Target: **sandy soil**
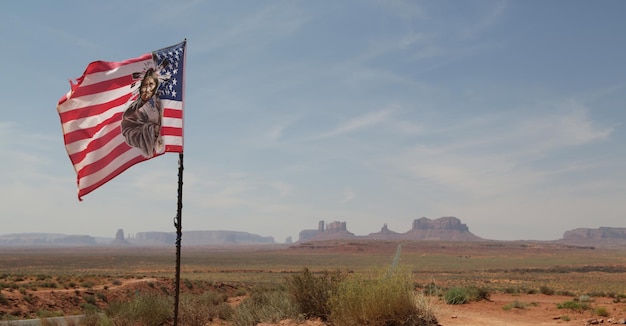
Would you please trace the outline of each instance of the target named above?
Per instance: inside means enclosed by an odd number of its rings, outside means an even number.
[[[432,308],[441,326],[512,326],[535,325],[543,326],[552,325],[585,325],[588,319],[601,319],[605,324],[617,319],[626,318],[626,302],[615,303],[611,298],[597,298],[591,303],[592,307],[605,307],[611,316],[605,317],[594,316],[591,311],[579,312],[568,310],[558,309],[557,304],[572,300],[572,297],[536,294],[521,295],[507,294],[491,294],[489,301],[474,302],[461,305],[448,305],[437,299],[433,299]],[[76,296],[75,290],[42,290],[35,292],[37,308],[64,309],[71,300],[71,296]],[[119,290],[133,291],[149,282],[158,282],[159,280],[151,278],[124,280],[123,284],[109,288],[110,294]],[[299,323],[291,320],[285,320],[275,324],[259,324],[259,326],[321,326],[327,325],[318,320],[313,320]],[[4,306],[5,312],[14,311],[20,311],[25,314],[27,309],[21,300],[16,300],[19,295],[16,291],[6,295],[13,303],[12,308]],[[507,310],[503,308],[515,301],[525,308],[512,308]],[[231,304],[235,305],[240,302],[240,298],[231,297]],[[214,325],[228,325],[223,322],[219,322]]]
[[[626,317],[626,303],[615,303],[609,298],[598,298],[592,303],[592,307],[601,306],[606,308],[611,316],[607,317],[594,316],[591,311],[583,312],[577,312],[565,309],[558,309],[557,304],[572,300],[572,297],[560,296],[551,296],[539,294],[526,295],[492,294],[489,301],[476,302],[462,305],[448,305],[441,303],[435,305],[436,316],[440,324],[444,326],[487,326],[491,325],[498,326],[508,325],[512,326],[535,325],[585,325],[588,319],[601,319],[606,323],[609,318],[618,319]],[[512,308],[506,311],[504,307],[514,302],[525,303],[525,308]]]
[[[626,303],[613,303],[610,298],[596,299],[592,306],[605,306],[611,315],[607,317],[594,316],[590,311],[581,313],[569,310],[558,309],[557,304],[572,300],[572,297],[558,296],[550,296],[538,294],[528,295],[492,294],[489,301],[476,302],[460,305],[448,305],[441,302],[436,302],[432,304],[440,326],[537,326],[560,325],[586,325],[588,320],[594,319],[603,324],[610,324],[614,320],[626,318]],[[302,323],[286,320],[275,324],[259,324],[259,326],[326,326],[320,321],[307,321]],[[526,303],[526,308],[513,308],[505,311],[504,306],[513,302]]]

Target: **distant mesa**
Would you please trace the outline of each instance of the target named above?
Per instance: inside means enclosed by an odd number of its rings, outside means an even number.
[[[468,227],[455,217],[442,217],[434,220],[424,217],[413,220],[412,228],[408,231],[404,233],[399,233],[388,229],[385,223],[380,231],[366,236],[356,236],[347,230],[346,222],[331,222],[324,228],[324,221],[319,221],[317,230],[304,230],[299,233],[299,242],[315,240],[316,241],[334,239],[353,239],[376,240],[428,240],[451,241],[479,241],[483,239],[471,233]]]
[[[302,230],[299,234],[299,240],[300,242],[308,240],[321,240],[340,239],[344,239],[355,238],[356,236],[352,233],[347,230],[346,222],[342,222],[336,221],[329,223],[325,226],[325,221],[319,221],[317,230]]]
[[[0,246],[56,246],[60,247],[73,246],[93,246],[97,245],[95,238],[87,235],[68,235],[62,234],[40,233],[21,233],[17,234],[0,235]]]
[[[571,230],[565,232],[561,241],[562,242],[577,244],[609,245],[622,245],[626,244],[626,228],[604,227],[594,229],[588,228],[579,228]]]
[[[246,232],[230,231],[187,231],[183,233],[182,243],[186,246],[218,245],[229,244],[274,244],[274,238],[270,236],[266,237]],[[175,244],[176,236],[176,232],[140,232],[136,234],[133,243],[145,245],[166,245]]]
[[[450,216],[433,219],[423,217],[413,220],[410,229],[404,233],[389,229],[386,223],[378,231],[364,235],[356,235],[348,230],[347,222],[335,221],[327,223],[323,220],[318,222],[317,229],[307,229],[300,231],[297,243],[304,245],[308,242],[332,240],[352,240],[411,241],[491,241],[477,236],[470,232],[468,226],[455,217]],[[141,232],[131,235],[125,234],[122,229],[118,229],[114,238],[97,238],[87,235],[73,235],[46,233],[24,233],[0,235],[0,246],[47,247],[67,247],[104,246],[170,246],[175,244],[176,238],[176,232]],[[182,246],[208,246],[257,245],[275,244],[274,238],[270,236],[262,236],[246,232],[232,231],[184,231],[182,239]],[[547,241],[569,245],[599,247],[621,247],[626,246],[626,228],[601,227],[596,229],[586,228],[577,228],[565,232],[562,239]],[[293,241],[290,235],[285,240],[285,244],[292,245]]]

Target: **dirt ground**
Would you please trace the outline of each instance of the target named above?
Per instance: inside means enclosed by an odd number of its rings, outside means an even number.
[[[592,306],[605,306],[611,315],[607,317],[594,316],[590,311],[581,313],[557,308],[557,304],[572,300],[572,297],[560,296],[551,296],[539,294],[522,295],[502,294],[492,294],[489,301],[476,302],[460,305],[450,305],[440,302],[433,303],[433,308],[438,321],[441,326],[537,326],[560,325],[587,325],[589,320],[595,320],[601,324],[610,324],[626,317],[626,303],[613,303],[610,298],[596,299]],[[320,321],[307,321],[302,323],[286,320],[275,324],[259,324],[259,326],[326,326]],[[529,304],[524,308],[513,308],[505,311],[505,306],[514,302],[519,302]]]
[[[579,312],[563,309],[558,309],[557,304],[573,300],[573,297],[537,294],[506,294],[496,293],[490,295],[489,301],[472,302],[467,304],[457,305],[448,305],[437,299],[433,299],[432,308],[439,323],[443,326],[512,326],[535,325],[543,326],[552,325],[586,325],[588,320],[595,319],[606,324],[616,320],[626,318],[626,302],[614,303],[611,298],[594,298],[591,307],[604,307],[609,312],[609,317],[602,317],[594,316],[591,311]],[[28,309],[46,309],[51,310],[58,309],[67,310],[72,301],[72,297],[79,295],[75,289],[63,290],[41,290],[34,292],[32,302],[36,303],[28,308],[22,300],[17,299],[22,296],[17,291],[11,292],[2,291],[11,304],[2,306],[5,313],[14,313],[18,311],[25,315],[29,313]],[[117,292],[119,295],[145,288],[146,284],[160,281],[153,278],[124,280],[122,284],[110,287],[107,290],[110,295]],[[326,324],[318,320],[313,320],[299,323],[291,320],[286,320],[276,324],[259,324],[259,326],[322,326]],[[522,308],[515,308],[505,309],[506,306],[516,302]],[[232,297],[231,301],[234,305],[242,299]],[[227,325],[227,323],[219,322],[214,325]],[[100,289],[96,288],[86,293]]]
[[[507,325],[511,326],[538,325],[544,326],[551,325],[585,325],[587,320],[593,319],[602,320],[605,324],[611,320],[618,320],[626,317],[626,303],[613,303],[612,298],[595,298],[592,307],[600,306],[605,307],[609,313],[608,317],[594,316],[591,311],[581,312],[558,308],[557,304],[572,300],[572,297],[540,294],[517,295],[507,294],[491,294],[490,301],[483,301],[460,305],[448,305],[441,303],[436,304],[434,308],[439,322],[442,326],[487,326],[491,325],[498,326]],[[504,307],[515,302],[528,304],[523,308],[512,308],[506,311]]]
[[[490,293],[489,301],[473,302],[461,305],[448,305],[433,297],[432,308],[440,325],[445,326],[469,326],[576,325],[586,325],[591,318],[603,324],[610,324],[626,318],[626,301],[614,303],[611,297],[594,297],[590,304],[592,308],[603,307],[609,316],[603,317],[593,315],[593,309],[580,312],[564,309],[558,309],[557,305],[575,299],[570,296],[535,294],[516,294]],[[51,289],[43,288],[24,290],[5,288],[0,291],[0,315],[10,315],[24,319],[33,318],[38,311],[61,311],[67,315],[81,314],[81,304],[95,300],[95,304],[101,308],[116,300],[134,296],[137,292],[156,291],[173,293],[173,285],[171,279],[163,278],[128,278],[97,280],[94,285],[87,288],[78,286]],[[556,255],[564,252],[575,251],[574,257],[591,254],[591,249],[583,248],[556,247],[549,245],[537,248],[510,244],[497,246],[461,245],[430,243],[419,243],[403,246],[403,252],[415,251],[463,258],[465,262],[477,252],[495,257],[515,254],[533,258],[551,259]],[[392,255],[395,250],[395,243],[381,244],[351,242],[335,244],[324,243],[309,247],[290,250],[287,254],[315,254],[336,253],[349,254],[354,252],[358,254],[383,252]],[[244,298],[234,296],[238,289],[230,283],[215,283],[215,289],[229,296],[231,304],[236,305]],[[258,326],[326,326],[320,320],[301,322],[285,320],[275,324],[262,324]],[[598,278],[616,275],[623,275],[623,270],[612,268],[602,274],[585,274],[586,278],[578,284],[583,285]],[[13,264],[16,256],[27,262],[33,256],[28,252],[24,253],[18,251],[15,256],[7,255],[6,264]],[[610,266],[622,266],[622,257],[610,252]],[[592,253],[597,257],[603,258],[604,253],[596,250]],[[623,278],[615,278],[615,284],[623,284]],[[221,321],[212,325],[228,326],[227,322]],[[513,304],[517,306],[509,309],[504,308]],[[619,288],[614,292],[623,293]],[[199,292],[207,289],[197,288]]]

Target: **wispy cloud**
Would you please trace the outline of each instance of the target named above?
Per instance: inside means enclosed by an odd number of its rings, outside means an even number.
[[[472,24],[465,27],[462,32],[461,35],[463,39],[472,39],[478,36],[480,33],[496,24],[504,13],[507,6],[507,0],[501,0],[503,1],[498,1],[494,4],[490,2],[489,5],[480,19],[476,21]]]
[[[390,160],[416,178],[470,197],[478,196],[484,198],[501,194],[515,192],[528,187],[544,184],[556,173],[563,174],[565,170],[555,171],[545,167],[541,168],[535,166],[532,162],[554,156],[561,149],[588,144],[605,140],[611,133],[611,129],[595,125],[590,119],[584,107],[574,106],[563,112],[555,113],[551,112],[540,115],[510,120],[488,119],[484,121],[492,121],[490,125],[483,125],[480,131],[463,128],[461,133],[450,131],[455,137],[439,146],[416,146],[398,158]],[[491,134],[484,135],[484,129],[491,130]]]
[[[203,36],[203,40],[199,42],[197,51],[201,53],[210,52],[216,49],[226,47],[239,46],[241,51],[249,51],[253,48],[263,48],[279,39],[292,35],[308,20],[307,16],[299,9],[296,3],[292,2],[276,2],[256,10],[243,15],[236,21],[223,21],[221,30],[209,31]],[[218,16],[212,18],[217,21],[224,19]],[[227,29],[222,27],[227,25]]]
[[[361,115],[352,118],[340,124],[333,129],[329,131],[323,133],[314,138],[327,138],[334,137],[345,134],[355,132],[362,129],[381,124],[385,121],[394,113],[394,109],[390,107],[380,110],[371,112]]]

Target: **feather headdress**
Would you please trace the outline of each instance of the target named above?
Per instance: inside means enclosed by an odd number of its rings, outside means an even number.
[[[163,89],[170,80],[171,78],[171,73],[167,71],[167,69],[169,62],[167,58],[164,58],[157,66],[156,63],[158,59],[155,54],[152,55],[153,58],[152,62],[146,63],[144,69],[139,72],[133,72],[132,75],[133,80],[136,80],[130,85],[133,96],[132,95],[131,99],[135,99],[139,96],[141,83],[147,76],[152,75],[157,77],[158,82],[156,94],[159,96],[162,95]]]

